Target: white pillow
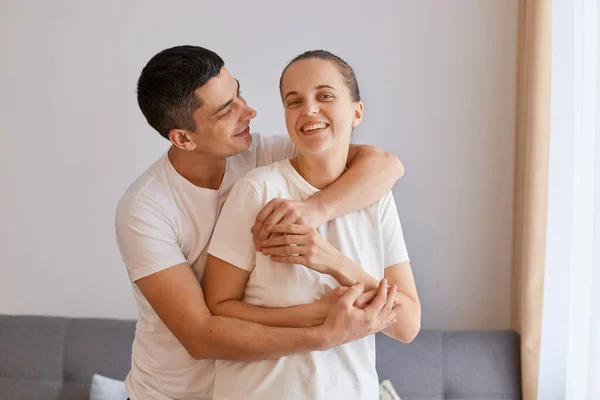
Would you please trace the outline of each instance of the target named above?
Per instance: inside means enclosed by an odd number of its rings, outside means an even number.
[[[99,375],[95,373],[92,378],[89,400],[126,400],[128,397],[124,382]]]
[[[401,400],[389,380],[385,380],[380,383],[379,390],[379,400]]]

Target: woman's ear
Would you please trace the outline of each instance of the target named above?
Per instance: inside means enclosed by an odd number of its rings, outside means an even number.
[[[189,131],[180,129],[174,129],[169,132],[168,137],[172,144],[176,147],[183,150],[189,151],[193,151],[196,147],[196,145]]]
[[[364,108],[362,101],[358,101],[356,104],[355,109],[355,113],[352,125],[353,128],[357,126],[361,123],[363,116],[363,106]]]

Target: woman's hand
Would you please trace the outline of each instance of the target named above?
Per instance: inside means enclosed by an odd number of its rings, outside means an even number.
[[[321,236],[314,228],[296,224],[286,224],[284,225],[276,225],[270,228],[271,237],[262,242],[262,253],[271,256],[272,261],[289,264],[300,264],[321,273],[332,275],[336,268],[343,263],[345,256],[341,253]]]
[[[274,226],[280,224],[285,225],[294,224],[303,225],[311,227],[317,227],[325,222],[325,213],[320,203],[312,198],[302,201],[298,201],[276,198],[268,202],[257,215],[254,225],[251,230],[255,247],[258,252],[262,251],[262,242],[272,236],[270,229]]]

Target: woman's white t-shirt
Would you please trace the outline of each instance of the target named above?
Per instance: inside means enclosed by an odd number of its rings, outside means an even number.
[[[339,285],[331,276],[321,274],[301,265],[290,265],[273,262],[269,257],[255,251],[250,229],[259,210],[273,198],[304,200],[319,191],[301,177],[287,159],[255,170],[237,181],[232,188],[215,228],[208,251],[212,255],[250,272],[243,300],[248,303],[265,307],[286,307],[313,302],[325,294],[327,288],[333,288]],[[276,360],[249,362],[217,361],[214,400],[231,399],[310,399],[314,400],[353,399],[378,399],[378,379],[375,367],[375,337],[371,336],[330,350],[299,353]],[[378,280],[383,278],[385,268],[409,260],[400,222],[393,196],[390,191],[383,199],[368,207],[333,220],[318,227],[318,232],[329,242]]]

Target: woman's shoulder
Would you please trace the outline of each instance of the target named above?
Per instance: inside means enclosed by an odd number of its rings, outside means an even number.
[[[288,160],[274,162],[271,164],[253,169],[238,180],[251,184],[258,189],[286,182],[285,181],[285,177],[282,166],[282,164]]]

